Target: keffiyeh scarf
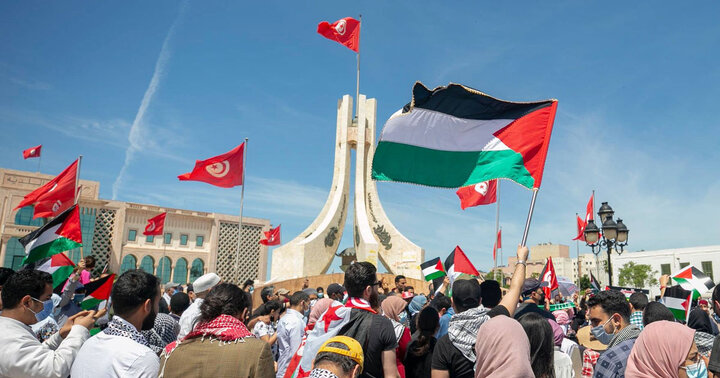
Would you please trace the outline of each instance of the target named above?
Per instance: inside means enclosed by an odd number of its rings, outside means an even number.
[[[338,376],[331,372],[331,371],[323,369],[313,369],[310,373],[308,377],[311,378],[338,378]]]
[[[210,337],[221,341],[228,342],[234,341],[248,337],[254,337],[248,330],[246,326],[238,319],[232,316],[223,314],[208,322],[200,323],[195,326],[195,328],[182,340],[186,340],[199,337]]]
[[[474,363],[476,361],[475,346],[478,336],[478,330],[483,323],[489,319],[488,310],[481,305],[479,307],[467,310],[461,313],[453,315],[449,322],[448,331],[448,335],[450,340],[455,347],[460,350],[464,357]]]
[[[142,335],[147,339],[150,348],[158,354],[160,354],[165,346],[176,340],[178,334],[180,329],[179,325],[169,314],[158,313],[156,319],[155,319],[153,328],[149,330],[141,331]]]
[[[132,325],[120,317],[115,315],[103,331],[107,335],[117,336],[129,338],[136,342],[140,344],[148,347],[150,346],[146,338]]]
[[[638,338],[642,330],[636,326],[631,324],[623,329],[617,334],[614,337],[608,345],[608,349],[613,347],[621,342],[629,340]]]

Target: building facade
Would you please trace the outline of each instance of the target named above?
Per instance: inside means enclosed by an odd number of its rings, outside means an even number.
[[[225,281],[242,283],[246,279],[265,281],[267,277],[268,247],[259,244],[264,232],[272,228],[268,219],[243,217],[241,241],[238,254],[238,216],[162,207],[154,205],[99,199],[99,181],[80,180],[81,191],[79,200],[83,247],[66,252],[75,263],[83,256],[92,255],[96,257],[97,263],[95,268],[98,273],[105,269],[118,274],[130,269],[139,268],[156,275],[164,282],[188,283],[206,272],[217,272]],[[50,181],[55,176],[0,168],[0,262],[4,267],[19,268],[26,252],[17,240],[45,223],[44,219],[32,219],[33,210],[31,206],[14,210],[25,195]],[[162,212],[167,212],[164,235],[152,237],[142,235],[148,219]],[[236,253],[239,257],[236,265],[235,260]]]

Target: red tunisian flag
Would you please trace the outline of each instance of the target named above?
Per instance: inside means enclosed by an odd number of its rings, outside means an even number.
[[[585,241],[584,232],[585,228],[587,224],[583,219],[576,215],[577,219],[577,230],[578,234],[573,240]]]
[[[33,219],[40,217],[55,217],[72,206],[75,201],[75,185],[77,173],[78,159],[57,176],[41,187],[26,195],[15,210],[30,205],[35,205],[34,210]]]
[[[164,224],[167,213],[165,212],[147,220],[148,223],[145,228],[143,235],[147,236],[154,235],[162,235],[164,228]]]
[[[473,185],[462,187],[456,191],[461,203],[461,207],[463,210],[469,207],[491,204],[496,202],[497,186],[497,179],[494,180],[486,181]]]
[[[346,17],[331,24],[326,21],[320,22],[318,25],[317,32],[327,38],[335,41],[358,53],[359,51],[360,22],[350,17]]]
[[[39,146],[32,147],[27,149],[23,151],[23,157],[24,159],[40,157],[41,155],[41,151],[42,145],[37,145]]]
[[[549,283],[547,287],[543,287],[543,289],[547,298],[550,298],[552,291],[557,289],[559,287],[555,270],[551,257],[548,257],[547,263],[540,274],[540,281]]]
[[[501,230],[502,229],[498,230],[496,241],[493,248],[493,258],[495,261],[496,257],[496,253],[497,249],[502,248],[501,239]]]
[[[268,246],[277,245],[281,244],[280,237],[280,225],[279,225],[275,228],[265,232],[264,231],[265,239],[259,241],[260,244]]]
[[[594,193],[593,193],[590,198],[588,204],[587,203],[585,222],[586,226],[589,220],[594,220],[593,212],[594,210]]]
[[[243,162],[245,143],[243,143],[227,153],[204,160],[197,160],[194,168],[192,172],[183,174],[178,176],[180,181],[202,181],[220,187],[229,188],[243,184],[243,173],[244,167]]]

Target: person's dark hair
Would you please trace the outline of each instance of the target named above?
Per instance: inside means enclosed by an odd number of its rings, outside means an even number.
[[[717,306],[714,302],[720,303],[720,285],[716,285],[713,291],[711,298],[713,302],[712,305],[713,310],[717,313],[720,313],[720,308],[716,308]]]
[[[322,287],[317,287],[316,290],[318,293],[321,292],[325,293],[324,292],[324,288]]]
[[[640,311],[644,310],[648,303],[648,298],[644,293],[640,292],[635,292],[629,297],[629,301],[630,303],[633,307],[635,311]]]
[[[282,303],[277,300],[271,300],[259,306],[253,313],[252,317],[263,316],[271,314],[274,311],[278,310],[282,308]]]
[[[480,284],[474,279],[463,279],[461,280],[456,280],[453,285],[453,290],[452,297],[453,303],[456,309],[456,313],[460,313],[479,306],[482,299]]]
[[[250,307],[250,303],[246,294],[243,290],[236,285],[229,283],[220,283],[211,289],[200,306],[200,311],[199,322],[209,322],[221,315],[228,315],[236,317],[242,313],[245,309]]]
[[[630,312],[630,307],[624,294],[616,290],[608,290],[600,292],[596,295],[590,298],[587,302],[588,308],[591,308],[599,305],[608,316],[612,316],[614,313],[618,313],[626,322],[629,322]]]
[[[316,368],[323,363],[330,363],[334,365],[338,366],[342,369],[344,373],[348,373],[358,364],[348,356],[345,356],[337,353],[329,352],[319,352],[315,358],[314,365]],[[345,350],[349,350],[347,346],[343,343],[337,342],[330,342],[326,346]]]
[[[296,306],[302,302],[303,301],[309,301],[309,295],[306,293],[302,291],[297,291],[291,295],[290,300],[290,306]]]
[[[143,304],[148,299],[153,300],[160,291],[160,282],[157,277],[142,270],[137,269],[127,271],[118,277],[112,288],[111,297],[112,304],[115,314],[122,316],[129,314]]]
[[[41,271],[27,269],[19,271],[9,277],[3,286],[1,296],[4,309],[14,309],[26,295],[39,299],[45,291],[48,283],[51,287],[53,282],[51,274]]]
[[[406,285],[405,290],[406,291],[413,290],[414,292],[414,287],[409,285]]]
[[[172,296],[170,302],[169,306],[171,310],[174,314],[180,315],[189,307],[190,303],[188,294],[182,292],[178,292]]]
[[[14,270],[10,268],[0,267],[0,287],[3,286],[10,276],[11,276],[16,273],[15,272]]]
[[[438,312],[444,309],[446,310],[450,308],[452,305],[450,298],[445,295],[441,293],[439,293],[430,303],[429,307],[430,306],[436,309]]]
[[[414,348],[410,352],[416,356],[422,356],[426,354],[430,347],[432,339],[438,328],[439,324],[439,313],[435,308],[428,306],[420,311],[417,317],[417,341],[414,345]]]
[[[273,296],[274,291],[274,287],[270,286],[265,286],[261,291],[260,295],[261,299],[264,303],[268,302],[269,298],[269,297]]]
[[[348,267],[345,273],[343,286],[345,287],[349,297],[361,297],[366,287],[373,285],[377,279],[376,273],[377,273],[376,267],[372,263],[366,262],[355,262]]]
[[[254,281],[250,279],[249,279],[245,281],[242,287],[243,290],[250,286],[254,285]]]
[[[489,308],[493,308],[497,306],[500,302],[502,297],[502,292],[500,286],[498,282],[493,280],[486,280],[480,284],[481,289],[482,301],[483,306]]]
[[[403,275],[398,275],[394,278],[394,282],[397,284],[401,279],[405,279],[407,278]]]
[[[657,321],[664,320],[671,321],[675,321],[674,316],[670,310],[663,304],[659,302],[649,302],[643,312],[643,325],[646,326],[651,323]]]
[[[531,364],[534,375],[538,378],[545,378],[554,377],[554,340],[552,328],[550,324],[545,317],[537,313],[527,313],[519,318],[519,321],[526,333],[530,344]]]
[[[94,256],[90,255],[84,257],[85,264],[86,268],[90,269],[94,268],[96,264],[96,260]]]

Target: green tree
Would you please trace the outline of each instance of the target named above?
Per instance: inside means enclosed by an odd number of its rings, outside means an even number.
[[[656,278],[658,272],[652,270],[651,266],[646,264],[637,264],[631,261],[622,266],[619,272],[619,284],[622,286],[630,286],[636,288],[642,288],[646,286],[656,285],[658,282]]]
[[[590,279],[587,275],[583,275],[580,279],[580,289],[583,291],[589,288],[591,288],[591,283]]]

